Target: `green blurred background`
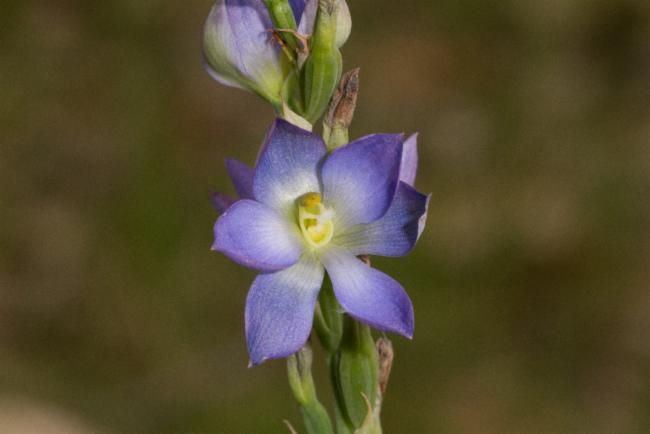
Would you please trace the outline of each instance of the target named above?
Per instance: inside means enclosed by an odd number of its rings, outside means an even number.
[[[433,194],[426,231],[412,256],[398,260],[375,259],[375,264],[402,282],[414,300],[417,327],[413,342],[395,336],[396,360],[383,414],[385,433],[650,433],[650,127],[649,104],[650,53],[649,8],[645,0],[507,0],[493,3],[479,0],[350,0],[355,29],[344,51],[345,67],[362,67],[362,89],[352,136],[376,132],[420,131],[421,164],[418,188]],[[152,432],[285,433],[284,418],[300,427],[300,417],[286,383],[284,362],[276,360],[248,370],[243,330],[243,301],[254,274],[209,251],[215,216],[208,199],[214,189],[231,191],[222,162],[229,155],[252,163],[273,112],[255,96],[217,85],[201,70],[200,29],[212,3],[208,0],[174,1],[4,0],[0,15],[0,421],[2,432]],[[319,364],[320,394],[328,397],[324,368]]]

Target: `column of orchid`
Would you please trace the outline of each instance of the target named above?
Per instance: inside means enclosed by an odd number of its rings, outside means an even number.
[[[370,266],[370,255],[405,256],[414,246],[424,227],[429,197],[414,190],[417,162],[416,135],[406,138],[401,134],[372,134],[349,142],[348,129],[353,118],[358,88],[358,69],[342,75],[341,48],[351,32],[350,12],[344,0],[219,0],[212,8],[204,28],[204,62],[211,77],[223,84],[254,92],[273,105],[277,117],[266,136],[253,168],[236,160],[227,160],[225,164],[239,197],[215,193],[213,203],[221,214],[214,227],[213,250],[221,252],[236,262],[260,272],[252,284],[246,301],[245,328],[251,367],[269,359],[286,358],[290,387],[303,415],[306,432],[313,434],[381,433],[380,411],[392,362],[392,345],[385,336],[373,341],[371,328],[412,338],[414,326],[413,305],[400,283]],[[317,336],[326,354],[335,400],[329,411],[318,400],[312,376],[311,335]],[[322,119],[322,135],[316,135],[311,130]]]

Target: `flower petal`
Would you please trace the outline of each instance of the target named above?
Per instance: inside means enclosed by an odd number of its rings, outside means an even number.
[[[388,134],[376,134],[364,137],[335,150],[323,164],[322,175],[324,193],[323,202],[335,210],[335,224],[338,230],[358,224],[372,222],[385,214],[393,199],[397,187],[402,150],[402,135]]]
[[[317,13],[319,0],[307,0],[302,12],[298,21],[297,19],[298,27],[298,32],[305,35],[311,35],[313,32]]]
[[[244,163],[234,159],[226,159],[226,167],[237,192],[240,198],[245,199],[243,198],[252,199],[253,197],[253,180],[254,170]]]
[[[322,139],[316,135],[301,129],[283,120],[277,119],[271,128],[264,143],[255,171],[253,186],[255,199],[287,214],[294,210],[295,200],[305,193],[312,192],[321,192],[317,172],[317,167],[327,151]]]
[[[384,216],[369,224],[357,225],[342,233],[336,235],[333,241],[337,244],[349,250],[353,255],[403,256],[411,251],[419,237],[425,225],[427,208],[430,197],[422,194],[403,182],[400,182],[396,195],[390,207]]]
[[[417,171],[418,162],[417,141],[418,134],[415,133],[404,141],[403,149],[400,172],[400,181],[414,187]]]
[[[299,23],[304,11],[307,0],[289,0],[290,7],[292,8],[293,13],[296,23]]]
[[[263,271],[274,271],[282,269],[294,264],[299,258],[302,252],[302,245],[297,227],[273,210],[263,204],[247,199],[243,199],[236,202],[225,211],[219,218],[214,227],[215,240],[212,249],[224,253],[239,264]]]
[[[335,294],[343,309],[356,319],[380,330],[398,333],[408,338],[412,338],[414,327],[414,317],[412,304],[408,296],[400,284],[387,275],[367,265],[343,248],[330,248],[323,255],[321,259],[332,281]]]
[[[211,201],[214,208],[220,213],[222,213],[232,205],[237,200],[221,192],[216,192],[211,195]]]
[[[267,274],[260,274],[254,281],[247,298],[245,316],[245,328],[251,365],[257,365],[267,359],[287,357],[300,349],[305,343],[311,330],[316,300],[322,283],[324,272],[323,267],[311,257],[303,257],[298,263],[284,270]]]

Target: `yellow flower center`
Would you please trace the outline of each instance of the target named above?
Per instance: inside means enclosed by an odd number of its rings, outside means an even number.
[[[332,239],[334,226],[332,221],[333,215],[333,211],[325,207],[321,202],[321,196],[317,193],[308,193],[299,198],[298,214],[299,226],[304,237],[311,246],[316,247],[320,247],[328,243]]]

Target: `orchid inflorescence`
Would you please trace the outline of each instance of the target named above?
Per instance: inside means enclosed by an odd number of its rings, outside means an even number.
[[[239,197],[215,193],[212,201],[221,214],[214,227],[213,248],[240,264],[260,272],[250,288],[246,302],[245,327],[251,366],[269,359],[287,358],[290,386],[300,406],[308,433],[334,433],[329,415],[316,396],[311,370],[310,334],[317,335],[325,351],[335,394],[335,425],[338,433],[381,433],[379,414],[392,359],[392,346],[385,336],[375,345],[369,327],[411,338],[414,330],[413,305],[399,282],[370,266],[370,255],[394,257],[410,253],[424,228],[429,197],[414,190],[417,161],[416,134],[406,138],[400,134],[371,134],[347,143],[358,86],[358,70],[342,76],[340,48],[348,38],[352,24],[345,0],[218,0],[210,12],[204,28],[204,59],[208,73],[220,83],[254,92],[272,104],[278,117],[267,133],[254,168],[236,160],[226,160],[226,166]],[[312,132],[312,126],[326,112],[322,137]]]

